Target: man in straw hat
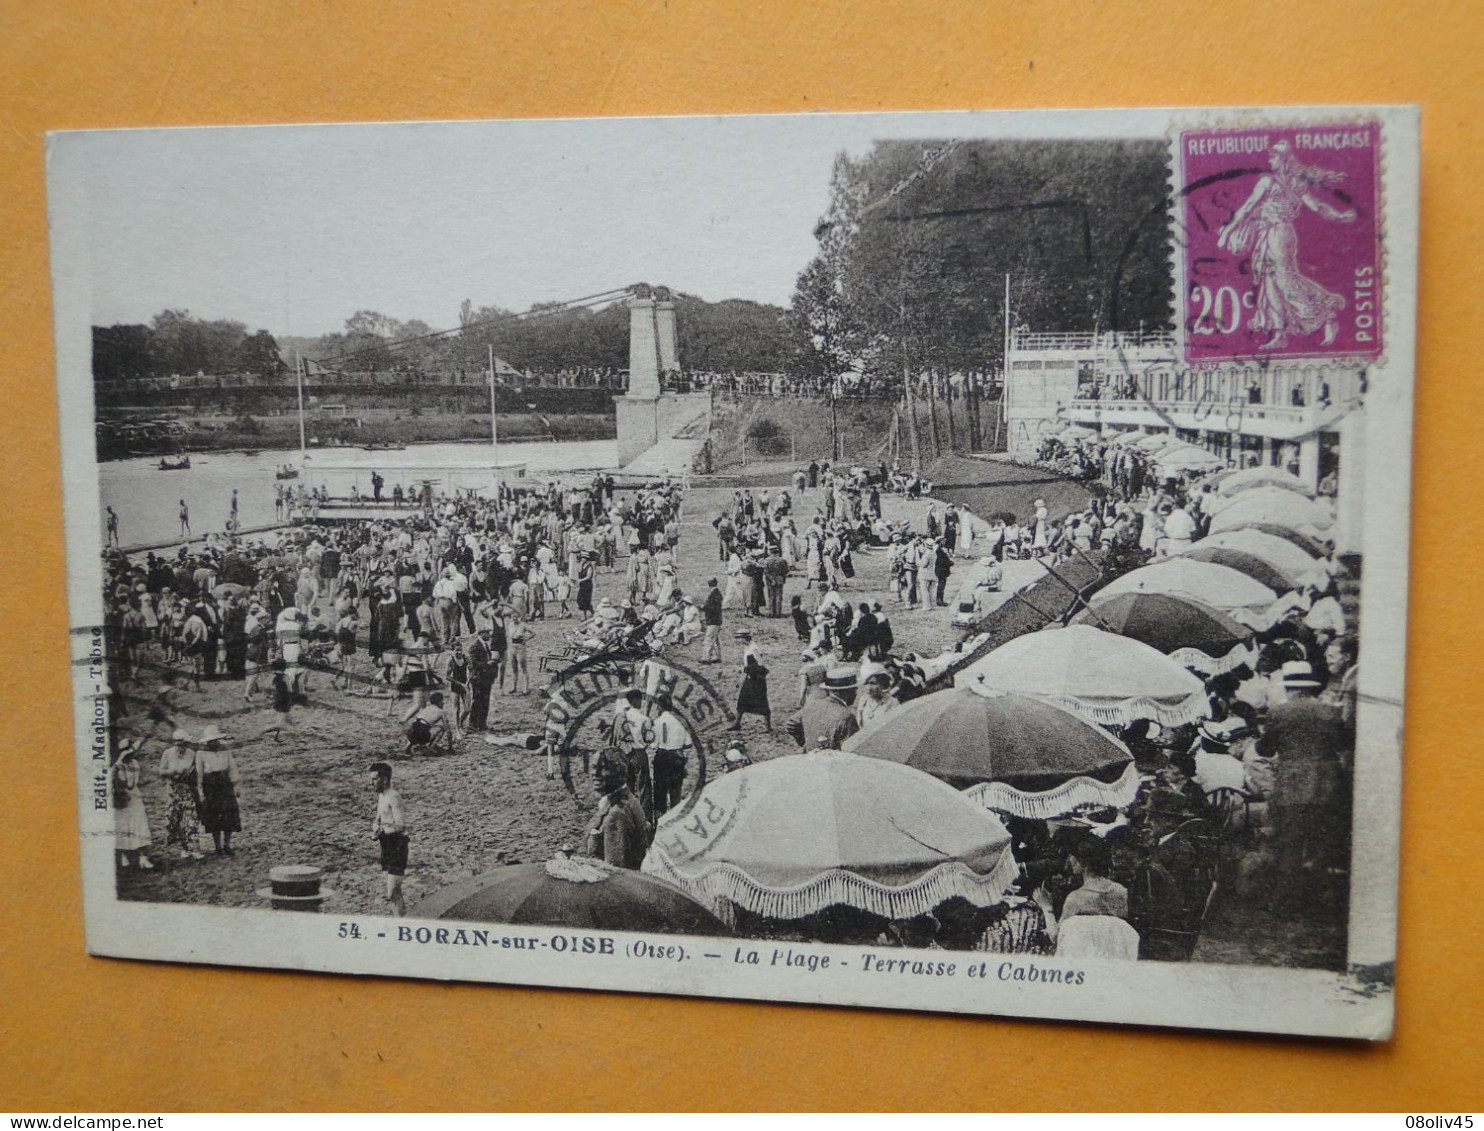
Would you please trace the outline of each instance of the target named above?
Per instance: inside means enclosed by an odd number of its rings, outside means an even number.
[[[806,752],[821,749],[840,749],[844,741],[858,731],[859,725],[850,705],[856,684],[856,670],[841,664],[828,670],[821,688],[810,693],[802,709],[785,723],[785,730]]]
[[[855,707],[855,714],[859,728],[863,730],[895,709],[899,704],[890,694],[891,674],[886,667],[878,663],[867,661],[860,668],[858,683],[860,689]]]
[[[1284,895],[1297,896],[1308,886],[1304,872],[1312,873],[1342,858],[1345,833],[1349,826],[1348,766],[1354,740],[1339,708],[1315,698],[1324,688],[1307,661],[1295,660],[1285,663],[1279,673],[1288,701],[1270,709],[1257,750],[1275,762],[1275,779],[1270,805],[1275,828],[1274,846]]]

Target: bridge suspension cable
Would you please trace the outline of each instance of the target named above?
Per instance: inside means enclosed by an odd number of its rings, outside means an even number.
[[[605,306],[620,301],[634,292],[633,284],[560,302],[539,304],[524,311],[503,314],[447,329],[393,341],[384,341],[356,350],[345,351],[323,358],[310,359],[317,365],[329,365],[355,359],[365,355],[404,348],[413,345],[460,335],[474,329],[512,322],[552,316]]]

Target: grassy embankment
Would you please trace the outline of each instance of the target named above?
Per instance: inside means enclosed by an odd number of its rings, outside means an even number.
[[[777,462],[831,459],[831,411],[827,401],[749,396],[734,400],[718,400],[711,432],[713,471],[728,473]],[[870,464],[891,460],[898,445],[905,465],[911,450],[910,435],[903,423],[894,444],[893,430],[900,426],[897,405],[889,401],[841,400],[837,409],[844,462]],[[918,450],[925,467],[936,460],[970,452],[970,436],[962,404],[956,405],[955,426],[950,430],[946,405],[939,404],[935,409],[924,402],[915,405],[918,425]],[[996,438],[992,423],[998,402],[985,402],[981,412],[986,432],[979,450],[995,450]]]

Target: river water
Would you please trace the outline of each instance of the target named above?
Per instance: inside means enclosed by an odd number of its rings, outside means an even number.
[[[159,456],[107,462],[98,465],[102,504],[113,507],[119,518],[120,542],[125,546],[165,541],[180,536],[180,499],[188,506],[194,535],[223,530],[229,516],[232,490],[238,490],[239,524],[248,528],[274,522],[275,470],[286,463],[301,466],[298,450],[265,450],[257,454],[227,453],[194,453],[190,470],[159,471]],[[327,488],[332,496],[348,496],[353,485],[369,496],[371,470],[379,471],[385,481],[384,492],[389,495],[398,482],[407,489],[427,478],[436,479],[439,491],[454,487],[488,487],[492,479],[491,445],[474,443],[412,445],[401,451],[368,452],[354,447],[311,451],[300,477],[288,484]],[[537,479],[558,473],[617,466],[616,440],[556,443],[540,442],[502,445],[498,451],[500,464],[524,463],[528,477]]]

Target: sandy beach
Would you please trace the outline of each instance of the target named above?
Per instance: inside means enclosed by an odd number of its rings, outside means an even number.
[[[127,689],[129,713],[122,733],[142,736],[150,733],[149,709],[158,708],[190,732],[215,722],[236,742],[243,830],[235,840],[235,855],[184,861],[163,849],[168,794],[157,773],[158,754],[170,731],[159,724],[142,758],[143,792],[156,842],[154,871],[121,871],[120,898],[259,908],[267,902],[257,894],[274,865],[307,863],[324,869],[324,885],[336,893],[324,913],[387,912],[372,825],[374,795],[366,769],[373,760],[390,759],[412,822],[412,849],[406,884],[408,907],[446,885],[504,864],[545,859],[568,844],[580,847],[594,800],[589,783],[576,773],[576,797],[548,774],[541,754],[488,744],[482,736],[465,736],[454,755],[411,759],[401,756],[406,743],[385,698],[362,698],[331,689],[328,672],[312,676],[309,707],[296,707],[280,742],[266,732],[278,719],[265,704],[244,705],[239,681],[206,681],[199,690],[151,665]],[[721,665],[704,670],[723,697],[733,701],[740,681],[741,647],[732,634],[750,628],[760,657],[767,666],[775,733],[765,734],[760,719],[748,717],[742,735],[751,758],[766,759],[797,750],[780,726],[797,707],[800,648],[791,619],[746,618],[740,609],[725,612]],[[900,610],[890,598],[885,550],[857,553],[857,574],[843,594],[852,601],[879,600],[887,608],[900,650],[932,655],[951,647],[962,637],[947,608]],[[693,487],[686,495],[678,556],[679,580],[685,592],[703,596],[707,578],[723,575],[711,521],[731,499],[731,487]],[[492,700],[491,730],[512,735],[540,730],[544,703],[538,694],[514,695],[497,690]],[[577,620],[550,618],[532,622],[531,660],[560,651]],[[885,518],[921,526],[930,500],[883,497]],[[994,470],[1008,480],[1001,508],[1025,510],[1020,495],[1037,488],[1033,476],[1012,468]],[[595,597],[623,601],[623,557],[615,571],[598,573]],[[795,514],[810,515],[822,499],[817,489],[798,502]],[[695,663],[701,649],[699,642],[673,651],[680,663]],[[803,576],[796,570],[785,588],[785,599],[805,592]],[[818,602],[818,591],[803,597],[806,609]],[[694,759],[685,789],[695,785]]]

